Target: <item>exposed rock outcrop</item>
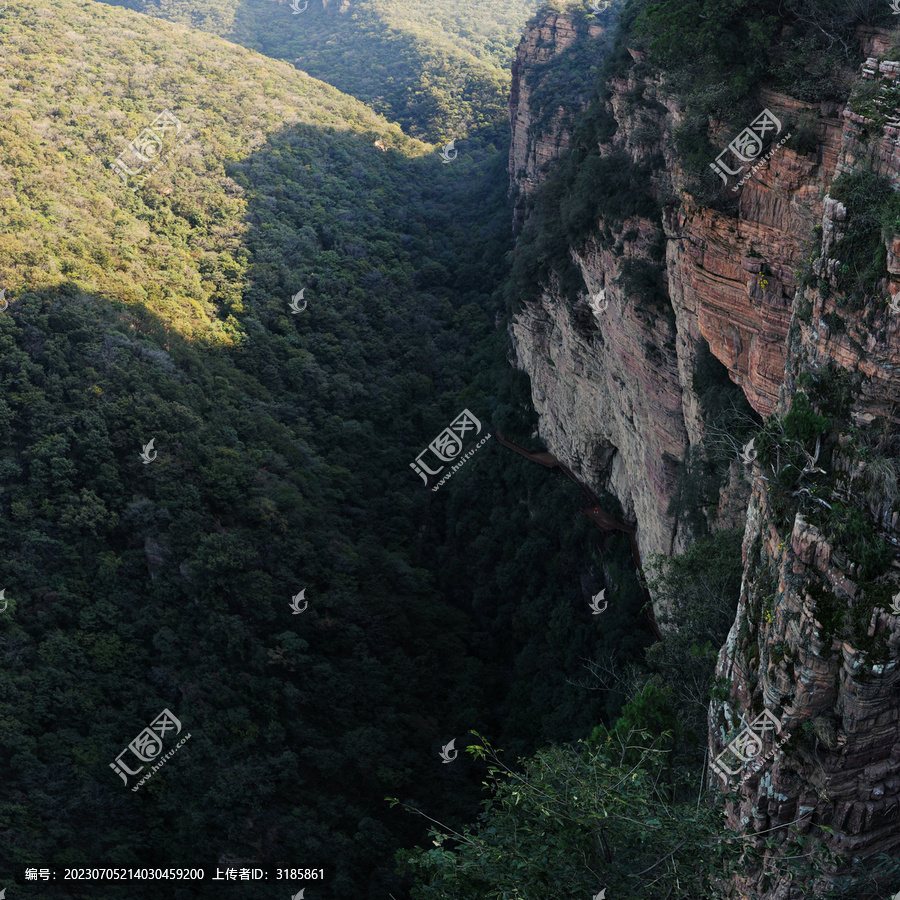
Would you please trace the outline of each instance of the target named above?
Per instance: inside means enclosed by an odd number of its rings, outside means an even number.
[[[514,215],[514,225],[520,224],[526,199],[548,168],[568,146],[574,114],[586,105],[587,93],[580,94],[575,104],[547,109],[531,101],[534,93],[547,78],[549,64],[569,50],[582,36],[571,16],[550,12],[535,22],[520,43],[512,68],[512,80],[509,107],[512,133],[509,154],[509,167],[512,190],[518,191]],[[590,24],[583,31],[593,40],[606,33],[599,24]],[[551,94],[554,104],[559,100]]]
[[[900,311],[891,314],[887,294],[853,310],[842,299],[834,252],[846,230],[846,208],[827,194],[837,175],[873,167],[876,172],[900,181],[900,109],[885,112],[883,125],[860,111],[827,104],[809,106],[783,94],[764,93],[759,100],[780,125],[772,154],[736,192],[736,210],[700,206],[685,190],[672,139],[683,115],[677,102],[652,83],[626,75],[607,83],[616,133],[598,153],[624,152],[633,164],[651,167],[652,191],[664,210],[661,220],[598,221],[595,233],[570,251],[584,278],[585,290],[574,304],[553,277],[510,324],[519,364],[530,375],[540,434],[552,453],[589,485],[614,492],[637,531],[641,554],[679,552],[690,539],[667,511],[676,491],[678,462],[703,439],[704,426],[694,380],[702,338],[759,414],[785,416],[801,386],[836,378],[848,390],[850,421],[861,430],[880,423],[887,440],[900,423]],[[768,709],[790,740],[738,788],[742,799],[730,809],[732,824],[783,839],[788,823],[833,828],[830,847],[850,857],[900,851],[900,673],[900,617],[889,612],[895,576],[860,579],[857,563],[806,515],[774,508],[763,467],[755,468],[750,502],[736,463],[724,488],[715,525],[745,524],[743,589],[735,623],[722,651],[717,674],[731,680],[732,698],[710,710],[710,753],[718,755],[739,726]],[[528,128],[540,116],[528,107],[527,70],[555,52],[540,41],[570,40],[563,16],[554,14],[534,27],[521,45],[514,75],[510,177],[527,196],[568,143],[561,115],[545,118],[542,132]],[[870,477],[872,464],[849,425],[828,461],[833,479],[830,498],[792,497],[793,504],[820,511],[840,500],[870,515],[878,539],[898,548],[896,492],[857,491]],[[672,309],[647,301],[628,276],[629,260],[652,260],[659,234],[664,237],[664,280]],[[780,882],[760,872],[746,872],[739,896],[783,900],[818,896],[821,887]],[[900,291],[900,240],[891,238],[885,248],[893,293]],[[869,59],[862,80],[896,79],[900,64]],[[862,34],[872,57],[886,51],[891,39],[874,29]],[[786,139],[800,122],[805,141]],[[735,134],[722,132],[717,143],[724,149]]]
[[[850,857],[871,857],[900,850],[900,670],[900,615],[894,614],[898,564],[878,579],[860,577],[857,559],[841,550],[799,511],[788,528],[780,528],[762,472],[758,470],[744,541],[745,573],[739,610],[716,673],[732,680],[733,701],[711,707],[710,751],[719,754],[730,734],[729,727],[764,707],[779,716],[782,730],[794,736],[785,750],[740,788],[742,800],[729,808],[732,826],[751,820],[755,831],[774,833],[799,819],[803,831],[820,824],[834,831],[820,835],[835,851]],[[892,312],[885,295],[869,297],[861,309],[843,304],[834,253],[847,227],[845,206],[826,195],[822,210],[822,237],[813,268],[821,280],[796,292],[787,348],[787,366],[776,411],[785,414],[800,383],[840,379],[853,385],[847,430],[830,460],[834,483],[826,503],[845,502],[848,508],[862,509],[871,523],[872,538],[897,547],[896,472],[882,486],[871,482],[879,447],[895,451],[900,387],[900,312]],[[882,128],[852,109],[853,99],[844,113],[835,172],[872,171],[896,181],[900,176],[898,109]],[[742,884],[748,896],[797,900],[824,890],[829,873],[824,871],[822,885],[802,887],[750,872]],[[900,63],[867,61],[862,80],[872,80],[876,72],[888,84],[897,79]],[[900,290],[895,238],[885,248],[892,277],[889,294]],[[868,431],[878,421],[880,438],[868,433],[860,443],[853,427]]]
[[[638,540],[642,557],[651,552],[671,552],[675,544],[675,530],[666,509],[674,491],[678,460],[684,456],[688,440],[682,412],[682,394],[675,352],[659,352],[657,348],[673,347],[675,333],[671,319],[643,315],[610,285],[605,290],[610,305],[592,315],[602,320],[602,332],[580,328],[564,301],[550,290],[539,304],[530,304],[513,322],[512,329],[519,365],[531,375],[533,403],[540,415],[540,432],[551,450],[586,484],[606,487],[620,499],[627,519],[638,524]],[[581,257],[585,272],[615,271],[614,255],[593,244]]]
[[[588,288],[581,308],[570,310],[554,285],[548,285],[539,304],[531,304],[515,318],[512,327],[519,363],[532,376],[534,404],[541,414],[540,432],[553,453],[591,484],[613,490],[637,524],[641,554],[681,551],[685,540],[667,510],[675,492],[678,463],[702,437],[699,403],[692,386],[699,340],[704,339],[758,412],[765,415],[773,409],[783,377],[794,275],[812,227],[821,219],[821,195],[827,187],[840,144],[841,119],[830,110],[818,120],[823,150],[816,158],[807,158],[784,148],[742,190],[738,217],[691,204],[668,205],[661,223],[637,219],[625,222],[613,247],[596,238],[572,250]],[[680,177],[670,140],[680,120],[680,110],[656,85],[629,77],[611,81],[611,109],[618,124],[615,137],[600,152],[624,151],[635,165],[663,158],[667,166],[653,178],[657,200],[667,201]],[[651,308],[629,290],[622,264],[648,258],[661,225],[666,234],[665,265],[670,309]],[[546,135],[533,135],[530,143],[515,140],[528,118],[521,90],[511,108],[514,139],[510,175],[527,195],[541,170],[518,164],[526,147],[543,148],[545,159],[565,144],[552,119]],[[524,81],[532,47],[539,63],[552,51],[527,36],[518,52],[518,82]],[[764,101],[784,119],[800,107],[788,97],[769,95]],[[571,35],[555,13],[549,25],[537,25],[537,33]],[[603,289],[609,305],[603,312],[590,299]],[[721,511],[725,519],[740,519],[737,506]]]

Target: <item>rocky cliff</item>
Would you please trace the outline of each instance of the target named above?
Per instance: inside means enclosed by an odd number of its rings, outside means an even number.
[[[598,39],[606,35],[608,29],[594,22],[585,22],[581,29],[571,15],[549,12],[533,23],[520,44],[512,68],[512,78],[509,105],[512,134],[509,155],[511,189],[517,193],[513,225],[521,224],[525,202],[548,169],[568,146],[574,115],[587,104],[588,92],[584,83],[574,96],[562,97],[553,87],[553,63],[559,61],[581,41],[588,37],[593,48],[603,44]]]
[[[744,543],[745,577],[737,617],[719,661],[718,674],[732,680],[732,701],[713,705],[710,715],[710,751],[719,754],[737,726],[765,708],[776,716],[788,744],[740,788],[740,800],[729,804],[732,825],[752,824],[752,831],[778,833],[793,821],[807,834],[817,824],[834,830],[828,846],[849,858],[896,854],[900,846],[900,672],[900,604],[897,600],[897,430],[900,395],[900,310],[887,302],[900,290],[898,239],[879,232],[890,278],[861,304],[854,304],[840,273],[853,262],[848,238],[859,227],[860,217],[878,211],[875,194],[856,215],[826,192],[822,203],[805,202],[820,218],[821,236],[811,250],[812,277],[797,287],[790,310],[785,371],[775,408],[786,413],[797,391],[805,388],[833,418],[830,463],[822,454],[817,464],[825,466],[819,499],[795,511],[775,503],[772,467],[756,467]],[[897,62],[870,58],[863,68],[859,85],[838,119],[828,116],[821,144],[830,157],[823,171],[875,185],[900,178]],[[764,889],[766,898],[810,897],[811,886],[798,887],[751,872],[743,884],[748,894]],[[868,40],[868,52],[880,56],[887,47],[887,35],[873,34]],[[886,547],[893,549],[878,562],[866,558]],[[841,528],[834,528],[839,503]],[[838,192],[834,181],[824,189]]]
[[[710,709],[710,754],[713,759],[758,715],[768,710],[786,742],[749,779],[729,779],[731,824],[784,842],[790,822],[807,834],[818,824],[834,830],[816,835],[848,858],[900,851],[900,673],[900,618],[896,593],[898,419],[900,411],[900,312],[886,302],[900,290],[900,243],[885,224],[900,219],[889,185],[900,177],[900,63],[883,60],[890,38],[872,29],[859,37],[869,57],[848,104],[808,104],[772,91],[760,94],[758,106],[771,116],[770,152],[737,189],[733,205],[718,209],[694,201],[679,165],[672,138],[684,115],[677,99],[635,67],[607,83],[614,134],[596,150],[650,172],[647,182],[663,213],[654,217],[600,218],[588,239],[569,249],[586,286],[574,303],[553,276],[514,318],[511,327],[519,365],[530,374],[540,433],[550,451],[591,486],[612,490],[637,530],[641,554],[679,552],[693,537],[668,510],[676,493],[679,462],[704,440],[705,426],[695,376],[705,343],[762,418],[775,414],[747,484],[734,464],[711,525],[746,521],[743,552],[745,573],[737,615],[716,672],[731,683],[730,699]],[[534,26],[519,47],[511,108],[510,176],[524,194],[534,191],[545,164],[569,144],[560,113],[535,134],[524,84],[529,66],[547,60],[553,35],[569,40],[565,17],[555,13]],[[748,871],[740,885],[740,897],[797,898],[820,896],[821,885],[799,887],[762,871]],[[659,271],[669,305],[651,297],[634,275],[652,265]],[[863,297],[857,276],[873,259],[886,258],[890,279],[872,282]],[[787,418],[799,393],[810,401]],[[841,868],[820,865],[824,880]],[[721,133],[720,146],[726,148],[735,134]],[[877,200],[880,216],[866,208]]]
[[[699,401],[691,386],[699,338],[703,337],[761,412],[771,411],[784,368],[784,341],[789,320],[792,270],[815,215],[799,211],[782,194],[753,199],[752,224],[738,229],[731,218],[704,210],[670,206],[664,219],[654,221],[633,217],[613,224],[619,239],[608,240],[610,223],[598,222],[595,236],[572,251],[587,289],[573,308],[554,284],[547,284],[539,303],[528,303],[511,325],[519,364],[531,375],[535,407],[541,415],[540,432],[551,451],[590,485],[606,487],[619,498],[630,521],[637,525],[642,556],[681,551],[687,538],[667,511],[675,492],[679,462],[701,436]],[[573,31],[556,12],[535,24],[519,46],[510,111],[512,134],[509,173],[521,196],[528,196],[568,141],[561,114],[545,119],[545,131],[528,130],[524,124],[539,117],[527,108],[528,93],[522,88],[532,61],[539,66],[554,54],[547,41],[559,34],[567,47]],[[671,154],[670,139],[680,114],[667,106],[657,85],[629,77],[611,83],[610,105],[618,125],[615,138],[600,153],[622,152],[633,165],[650,164]],[[661,307],[628,290],[629,273],[650,258],[665,261],[670,299]],[[765,288],[760,287],[758,254],[774,259],[778,249],[784,260]],[[653,190],[658,197],[671,190],[674,175],[664,168],[655,172]],[[780,164],[816,171],[818,163],[780,160]],[[724,504],[720,514],[733,517],[734,509]],[[737,491],[739,507],[746,502],[745,492]]]

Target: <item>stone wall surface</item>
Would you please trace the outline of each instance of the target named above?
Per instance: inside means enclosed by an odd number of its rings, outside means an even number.
[[[637,164],[660,159],[652,179],[663,209],[659,222],[636,218],[621,225],[615,247],[602,239],[606,222],[570,253],[583,274],[585,290],[574,305],[553,278],[514,317],[510,327],[519,365],[530,375],[540,434],[549,450],[591,487],[608,489],[620,499],[628,522],[636,526],[641,555],[680,552],[689,540],[667,511],[676,490],[678,463],[705,435],[693,378],[701,338],[759,414],[785,416],[800,385],[842,369],[854,387],[849,417],[859,430],[900,424],[900,309],[892,313],[887,299],[900,289],[900,239],[885,237],[890,281],[886,294],[855,310],[842,301],[836,278],[841,261],[825,260],[845,231],[846,209],[827,193],[837,175],[868,169],[900,181],[900,109],[879,128],[848,105],[808,105],[776,92],[761,93],[758,105],[776,116],[787,133],[801,121],[815,129],[816,148],[806,153],[780,145],[739,189],[736,212],[700,206],[684,188],[672,140],[683,111],[656,83],[624,77],[611,81],[609,107],[619,127],[600,155],[622,150]],[[714,759],[741,726],[768,709],[790,740],[738,788],[740,799],[728,808],[732,824],[760,833],[799,821],[801,831],[822,824],[833,830],[830,847],[851,857],[900,852],[900,616],[892,614],[888,588],[896,592],[896,572],[883,578],[884,585],[858,584],[855,564],[800,512],[785,523],[771,505],[767,470],[754,466],[749,489],[736,463],[724,488],[715,526],[745,525],[743,586],[735,622],[720,655],[717,674],[731,681],[731,698],[710,707],[709,752]],[[568,45],[573,33],[564,16],[554,13],[533,25],[520,47],[512,75],[510,177],[522,196],[533,193],[569,143],[561,112],[537,135],[525,83],[529,69]],[[854,493],[866,480],[866,462],[848,449],[859,437],[847,434],[830,462],[846,502],[863,505],[880,524],[880,535],[896,547],[899,512],[892,499]],[[672,311],[649,308],[622,288],[623,263],[648,257],[660,231],[664,237],[665,282]],[[789,900],[818,896],[823,885],[799,886],[750,871],[737,886],[740,897]],[[878,59],[891,44],[887,35],[872,28],[861,33],[869,57],[859,81],[896,79],[900,63]],[[813,265],[814,277],[799,282],[797,273]],[[724,149],[735,134],[722,132],[718,144]]]

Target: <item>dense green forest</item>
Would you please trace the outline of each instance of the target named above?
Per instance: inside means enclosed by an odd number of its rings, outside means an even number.
[[[470,143],[486,143],[505,131],[510,79],[509,69],[526,20],[538,5],[538,0],[314,0],[298,14],[286,0],[109,0],[127,8],[215,34],[272,58],[289,61],[302,70],[365,102],[369,107],[400,124],[408,134],[430,141],[444,141],[466,135]]]
[[[491,441],[438,494],[427,491],[409,464],[462,409],[526,444],[535,426],[526,377],[510,368],[501,294],[510,248],[505,145],[482,144],[452,164],[363,105],[286,64],[185,27],[88,0],[12,3],[0,22],[6,53],[0,89],[0,181],[5,213],[0,242],[0,282],[11,305],[0,316],[0,508],[6,545],[0,575],[8,606],[0,618],[0,873],[19,865],[208,865],[239,859],[326,869],[315,898],[407,897],[395,851],[423,841],[427,821],[387,802],[388,796],[460,828],[476,814],[488,765],[464,752],[449,766],[438,753],[452,737],[461,752],[482,733],[514,759],[551,743],[567,744],[616,719],[629,692],[591,673],[633,661],[651,640],[626,539],[600,534],[578,510],[583,501],[577,487]],[[137,794],[125,787],[110,764],[163,709],[171,710],[192,738]],[[180,123],[159,165],[126,181],[111,166],[165,109]],[[28,896],[124,896],[122,887],[94,886],[82,893],[29,885]],[[165,897],[217,896],[230,888],[165,886]],[[592,617],[588,601],[603,586],[611,603],[605,615]],[[159,896],[159,886],[131,884],[129,898]],[[240,897],[272,896],[265,886],[241,885]],[[289,602],[302,590],[309,608],[294,616]],[[307,307],[293,315],[287,302],[302,289]],[[145,464],[140,452],[152,440],[156,458]]]

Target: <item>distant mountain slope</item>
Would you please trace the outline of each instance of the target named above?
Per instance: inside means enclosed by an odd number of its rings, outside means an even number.
[[[291,204],[312,204],[332,154],[323,143],[328,132],[343,132],[368,146],[367,158],[382,172],[396,172],[398,160],[374,147],[374,142],[416,156],[428,150],[358,102],[282,64],[177,25],[124,14],[90,2],[70,2],[52,16],[47,9],[11,5],[3,24],[9,51],[0,85],[0,143],[7,151],[0,188],[8,213],[8,227],[0,242],[5,282],[59,287],[65,280],[110,299],[140,300],[184,334],[216,344],[232,342],[236,323],[228,317],[241,292],[232,286],[241,279],[247,263],[229,259],[247,231],[247,162],[270,139],[276,159],[295,158],[289,174],[278,161],[272,184],[290,174],[298,180]],[[139,202],[108,166],[166,108],[182,122],[179,150],[153,172],[150,208]],[[333,228],[346,216],[339,206],[354,204],[354,192],[346,176],[365,179],[365,172],[338,169],[329,187],[343,202],[329,211],[308,209],[307,228],[329,219]],[[304,238],[284,236],[296,249],[286,295],[303,276]],[[131,241],[141,245],[140,254],[128,248]]]
[[[294,14],[287,0],[116,0],[117,5],[214,33],[276,59],[282,59],[360,99],[414,136],[433,141],[458,137],[505,118],[510,81],[509,69],[526,20],[538,5],[537,0],[311,0],[305,12]]]

